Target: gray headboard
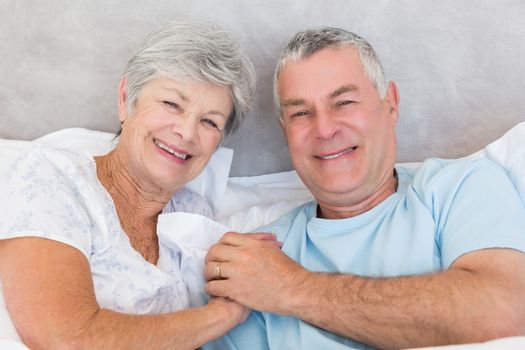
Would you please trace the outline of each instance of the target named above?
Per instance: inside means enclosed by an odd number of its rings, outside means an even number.
[[[418,161],[429,156],[458,157],[477,150],[498,137],[525,117],[525,2],[520,0],[395,0],[390,1],[348,0],[266,0],[262,1],[210,0],[188,1],[63,0],[29,1],[0,0],[0,138],[31,139],[59,129],[75,126],[107,131],[117,131],[117,88],[120,74],[126,61],[148,32],[158,24],[168,20],[198,19],[215,20],[236,33],[255,63],[259,79],[257,97],[248,121],[225,145],[236,150],[231,175],[255,175],[291,169],[285,142],[277,122],[271,98],[272,77],[275,59],[282,48],[295,32],[307,27],[323,25],[340,26],[356,32],[370,41],[382,59],[388,78],[397,81],[401,96],[401,119],[398,127],[399,161]]]

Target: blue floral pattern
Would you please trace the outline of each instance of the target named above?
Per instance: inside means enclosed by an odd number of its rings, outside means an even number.
[[[97,301],[101,307],[127,313],[140,314],[165,313],[187,308],[189,304],[188,290],[180,273],[180,252],[165,246],[160,238],[159,263],[155,265],[149,263],[133,248],[121,226],[111,197],[100,183],[96,175],[96,165],[93,158],[86,152],[79,150],[62,150],[50,148],[30,150],[22,154],[7,166],[7,171],[2,177],[7,181],[0,183],[0,194],[4,195],[5,210],[0,219],[0,239],[29,236],[47,238],[67,244],[81,251],[87,259],[91,269]],[[177,194],[164,212],[182,210],[210,215],[211,209],[203,198],[185,189]]]

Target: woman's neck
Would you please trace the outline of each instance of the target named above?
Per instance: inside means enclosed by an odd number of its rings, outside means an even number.
[[[115,149],[109,153],[100,157],[95,157],[97,168],[97,177],[112,198],[123,230],[128,236],[133,247],[148,261],[156,263],[158,256],[158,243],[156,229],[158,216],[161,212],[171,197],[171,194],[148,184],[147,180],[140,181],[130,170],[129,164]]]
[[[116,204],[130,210],[144,219],[156,217],[160,213],[171,197],[172,194],[164,190],[149,183],[147,179],[138,179],[134,172],[130,170],[131,168],[125,157],[121,156],[118,150],[114,150],[104,156],[99,157],[95,157],[97,168],[97,175],[102,184],[111,195]]]

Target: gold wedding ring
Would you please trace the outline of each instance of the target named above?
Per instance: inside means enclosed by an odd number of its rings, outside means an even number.
[[[217,279],[221,279],[221,272],[220,263],[218,263],[215,267],[215,276]]]

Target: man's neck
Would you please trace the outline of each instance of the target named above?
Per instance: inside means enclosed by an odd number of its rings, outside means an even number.
[[[387,179],[370,195],[359,201],[354,204],[346,205],[333,205],[324,202],[318,201],[319,204],[317,208],[317,217],[329,219],[343,219],[357,216],[372,209],[384,201],[391,195],[397,191],[398,182],[397,175],[394,169],[394,174]]]

